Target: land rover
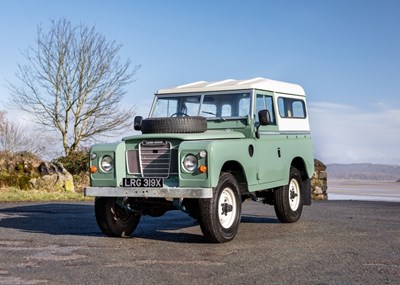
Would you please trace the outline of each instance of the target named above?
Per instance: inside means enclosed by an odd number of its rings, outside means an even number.
[[[85,196],[95,196],[95,215],[99,227],[105,235],[116,237],[130,236],[137,227],[142,215],[158,217],[170,210],[182,210],[198,221],[203,234],[209,241],[220,243],[232,240],[238,232],[241,217],[242,201],[251,200],[273,205],[278,219],[284,223],[296,222],[300,217],[304,205],[311,205],[310,179],[314,171],[312,148],[305,93],[300,85],[261,78],[247,80],[226,80],[215,82],[200,81],[167,89],[162,89],[156,92],[148,118],[135,117],[134,129],[142,133],[123,138],[121,142],[95,145],[90,148],[90,187],[85,188]]]

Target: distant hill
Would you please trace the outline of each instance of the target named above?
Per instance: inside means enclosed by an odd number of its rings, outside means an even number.
[[[400,165],[387,165],[379,164],[362,163],[358,164],[328,164],[327,167],[328,179],[358,180],[393,181],[400,181]]]

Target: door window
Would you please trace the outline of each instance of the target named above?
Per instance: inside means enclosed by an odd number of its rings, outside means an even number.
[[[256,122],[258,122],[258,112],[261,110],[268,110],[270,114],[271,120],[271,125],[276,125],[275,114],[274,108],[273,105],[273,97],[271,96],[259,94],[257,94],[256,105]]]

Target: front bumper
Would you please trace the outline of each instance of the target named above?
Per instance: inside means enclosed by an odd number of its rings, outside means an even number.
[[[212,188],[183,188],[175,187],[153,188],[139,188],[117,187],[87,187],[84,191],[84,196],[105,197],[126,197],[149,198],[212,198],[213,194]]]

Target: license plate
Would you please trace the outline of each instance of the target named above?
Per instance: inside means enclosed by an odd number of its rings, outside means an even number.
[[[163,186],[163,178],[123,178],[123,187],[135,187],[144,188],[148,187],[155,188],[162,188]]]

